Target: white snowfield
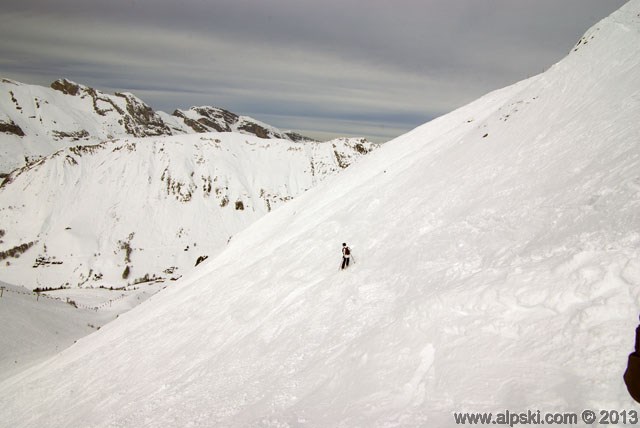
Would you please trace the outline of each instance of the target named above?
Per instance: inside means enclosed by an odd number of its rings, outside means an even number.
[[[512,411],[580,412],[584,409],[638,409],[628,396],[622,378],[638,319],[640,274],[640,0],[633,0],[591,29],[568,57],[541,75],[496,92],[394,140],[350,168],[266,216],[234,237],[227,249],[157,295],[55,357],[0,384],[0,426],[15,427],[455,427],[453,412]],[[341,242],[350,244],[356,263],[345,271],[339,271]]]
[[[12,172],[0,187],[0,243],[2,252],[28,247],[16,257],[1,259],[0,280],[34,289],[38,287],[120,287],[150,280],[174,281],[194,267],[199,257],[217,255],[234,235],[265,214],[347,167],[379,145],[359,139],[339,139],[323,143],[309,142],[299,143],[229,132],[125,139],[65,149],[28,166]]]

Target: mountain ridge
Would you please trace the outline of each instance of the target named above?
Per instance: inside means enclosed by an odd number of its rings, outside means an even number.
[[[262,138],[276,138],[301,142],[310,142],[314,140],[291,131],[284,131],[247,116],[242,116],[220,108],[208,106],[194,107],[188,110],[175,110],[172,115],[159,111],[155,111],[141,99],[129,92],[117,92],[111,95],[67,79],[58,79],[48,87],[26,84],[3,78],[0,82],[0,140],[4,140],[0,161],[0,173],[5,174],[27,162],[33,161],[65,147],[95,144],[109,139],[214,132],[237,132]]]

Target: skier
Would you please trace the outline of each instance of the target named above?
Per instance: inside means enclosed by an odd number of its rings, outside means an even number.
[[[629,355],[627,368],[624,374],[624,380],[630,395],[635,401],[640,402],[640,324],[636,329],[635,351]]]
[[[350,254],[350,250],[346,243],[342,243],[342,254],[343,258],[342,262],[341,269],[344,269],[349,266]]]

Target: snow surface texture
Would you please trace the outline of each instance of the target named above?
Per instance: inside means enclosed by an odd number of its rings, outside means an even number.
[[[546,73],[484,97],[387,144],[344,173],[330,179],[239,233],[225,251],[151,299],[53,358],[0,384],[1,424],[8,427],[69,426],[98,427],[218,426],[223,427],[455,427],[452,412],[538,409],[550,412],[633,408],[622,379],[637,320],[640,283],[640,53],[640,0],[633,0],[589,31],[576,50]],[[356,263],[346,271],[338,271],[341,241],[351,245]]]
[[[220,108],[207,106],[193,107],[187,111],[177,110],[172,115],[162,112],[155,112],[143,101],[130,93],[107,94],[92,88],[64,79],[53,82],[49,88],[25,84],[8,79],[0,79],[0,173],[5,174],[25,164],[34,162],[63,148],[81,145],[91,145],[107,140],[120,138],[216,132],[238,132],[266,138],[276,138],[294,141],[311,141],[310,139],[290,131],[283,131],[247,116],[240,116]]]
[[[322,143],[267,139],[232,132],[156,137],[110,141],[92,146],[79,146],[63,150],[10,174],[0,187],[0,279],[29,288],[60,287],[119,287],[152,280],[175,280],[194,266],[201,256],[213,257],[227,245],[231,237],[265,214],[307,190],[329,176],[337,173],[378,146],[361,139],[340,139]]]

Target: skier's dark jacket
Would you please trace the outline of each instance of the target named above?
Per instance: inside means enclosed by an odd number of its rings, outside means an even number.
[[[636,330],[636,334],[635,351],[629,355],[627,368],[624,374],[624,380],[628,390],[633,399],[640,403],[640,324]]]

